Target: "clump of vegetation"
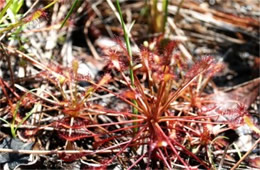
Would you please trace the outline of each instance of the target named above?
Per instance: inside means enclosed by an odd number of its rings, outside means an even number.
[[[117,166],[122,169],[217,169],[221,169],[226,158],[230,158],[227,149],[232,145],[237,149],[236,153],[239,157],[238,162],[231,167],[236,168],[246,157],[260,140],[256,141],[249,151],[242,156],[233,139],[228,139],[225,133],[236,130],[239,126],[248,126],[258,137],[260,133],[257,123],[248,111],[250,101],[244,103],[234,97],[235,95],[219,89],[212,80],[214,76],[219,74],[225,67],[224,63],[217,60],[212,56],[204,55],[197,59],[193,58],[189,62],[184,55],[182,42],[177,40],[169,40],[166,33],[169,1],[165,0],[162,2],[151,0],[149,5],[151,16],[155,21],[149,20],[152,33],[162,33],[161,35],[148,40],[141,45],[137,54],[133,54],[130,38],[130,30],[123,17],[118,0],[116,12],[112,3],[108,1],[115,14],[119,13],[119,17],[125,42],[118,37],[112,40],[120,48],[101,51],[107,60],[102,70],[94,76],[80,73],[81,58],[70,60],[68,66],[61,65],[52,56],[48,62],[37,60],[29,54],[28,45],[24,46],[25,39],[17,37],[19,50],[0,42],[1,51],[6,60],[9,79],[0,78],[1,94],[1,109],[0,119],[3,123],[4,133],[8,135],[13,139],[18,139],[26,143],[34,143],[33,149],[29,150],[20,149],[19,153],[42,155],[46,155],[69,164],[80,160],[82,168],[110,169]],[[53,8],[57,10],[59,4],[64,4],[68,2],[58,0],[42,3],[39,9],[28,12],[24,15],[18,14],[24,4],[23,0],[9,0],[4,4],[0,13],[0,31],[1,39],[24,33],[27,24],[47,16],[48,10]],[[65,18],[59,21],[58,26],[44,28],[47,29],[66,32],[70,30],[70,17],[73,17],[73,11],[78,10],[83,3],[87,8],[92,3],[75,0],[71,3]],[[14,62],[8,57],[9,55],[21,57],[19,68],[23,68],[24,76],[20,77],[16,76],[17,69],[12,66]],[[0,148],[4,152],[18,152],[12,148]],[[95,51],[91,45],[90,38],[86,37],[90,51]],[[176,5],[178,13],[184,1]],[[222,152],[222,157],[217,156],[216,152]],[[163,7],[161,12],[158,8],[159,4]],[[90,21],[93,17],[88,12]],[[88,21],[85,26],[90,27]],[[258,159],[250,161],[255,163]],[[132,22],[129,28],[133,28]],[[253,82],[259,82],[258,78]]]

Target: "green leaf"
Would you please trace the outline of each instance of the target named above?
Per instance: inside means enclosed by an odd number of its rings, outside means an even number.
[[[119,0],[116,1],[118,12],[119,12],[121,24],[124,32],[124,37],[128,53],[130,58],[130,62],[133,62],[131,61],[132,59],[132,52],[130,42],[129,37],[128,33],[129,34],[127,30],[126,26],[124,22],[121,10],[119,2]]]
[[[23,118],[21,122],[19,122],[19,123],[14,130],[15,133],[17,130],[20,126],[21,125],[34,113],[36,109],[36,108],[41,104],[37,103],[30,112],[28,112],[24,118]]]
[[[16,105],[13,115],[13,119],[10,127],[11,129],[11,133],[14,138],[16,137],[15,122],[17,115],[17,113],[19,109],[21,102],[21,101],[20,99]]]
[[[71,15],[73,11],[76,7],[77,4],[79,0],[75,0],[73,4],[65,18],[62,23],[62,24],[59,29],[61,29],[65,24]]]
[[[4,119],[0,117],[0,120],[6,123],[7,124],[11,124],[9,122]]]
[[[21,104],[21,102],[23,99],[27,94],[32,92],[36,90],[34,89],[31,90],[25,93],[17,103],[14,111],[12,114],[13,114],[13,119],[10,125],[11,131],[12,136],[15,138],[16,136],[16,132],[20,125],[24,123],[35,111],[35,110],[39,104],[38,102],[31,111],[26,114],[26,115],[18,125],[16,125],[16,120],[17,114]]]
[[[130,66],[129,70],[130,74],[131,86],[134,87],[134,80],[133,65],[132,52],[130,42],[129,35],[130,31],[133,26],[134,22],[131,25],[130,29],[128,31],[127,29],[123,19],[123,17],[120,6],[119,1],[120,0],[117,0],[116,3],[118,12],[120,16],[120,19],[121,23],[124,33],[124,37],[126,45],[130,60],[129,62]],[[138,112],[137,108],[133,107],[132,106],[132,111],[134,114],[138,114]],[[137,102],[136,100],[132,100],[133,104],[137,106],[138,106]],[[139,130],[136,128],[135,127],[134,132],[136,132]]]
[[[17,14],[22,6],[24,2],[24,0],[14,0],[14,1],[10,7],[11,11],[12,9],[13,14]]]
[[[12,5],[13,1],[14,0],[9,0],[7,4],[5,6],[0,13],[0,24],[2,21],[2,19],[9,7]]]
[[[168,12],[168,0],[164,0],[163,3],[164,19],[163,25],[163,29],[165,32],[165,27],[167,22]]]
[[[124,33],[124,37],[128,53],[130,60],[129,62],[130,66],[130,75],[131,85],[134,86],[134,81],[133,68],[132,53],[130,42],[129,35],[129,31],[128,31],[124,22],[123,17],[120,6],[119,1],[120,0],[117,0],[116,3],[119,15],[120,15],[121,26],[122,26]]]

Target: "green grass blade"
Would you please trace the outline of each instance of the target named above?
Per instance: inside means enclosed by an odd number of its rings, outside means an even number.
[[[31,111],[27,113],[25,117],[23,118],[21,122],[19,122],[19,124],[15,127],[14,132],[18,131],[17,130],[20,126],[21,125],[35,112],[35,110],[39,105],[39,103],[37,103]]]
[[[164,18],[163,27],[163,31],[165,31],[166,23],[167,23],[168,11],[168,0],[164,0],[163,3]]]
[[[129,32],[127,29],[123,19],[122,12],[120,7],[119,0],[117,0],[116,3],[118,12],[119,12],[120,19],[124,34],[124,37],[128,53],[130,61],[129,62],[130,66],[129,70],[130,74],[131,86],[134,87],[134,79],[133,66],[132,51],[130,43],[129,34],[128,36]],[[138,114],[138,110],[134,107],[132,107],[132,111],[134,114]],[[132,100],[133,103],[137,106],[138,106],[136,100]],[[139,130],[136,128],[135,127],[134,132],[136,132]]]
[[[24,123],[24,121],[25,121],[30,117],[33,112],[34,114],[34,111],[36,107],[36,106],[28,113],[27,113],[25,118],[23,118],[23,119],[17,126],[16,123],[16,119],[17,113],[19,109],[21,102],[23,99],[27,94],[32,92],[36,90],[37,89],[33,89],[25,93],[17,103],[13,114],[13,119],[10,125],[11,133],[14,138],[16,137],[16,132],[18,127],[19,128],[20,125]]]
[[[0,120],[6,123],[7,124],[11,124],[9,122],[2,118],[0,118]]]
[[[116,3],[120,18],[122,29],[123,27],[124,37],[128,53],[130,59],[129,63],[130,61],[130,73],[131,85],[134,86],[134,82],[133,67],[132,69],[133,65],[132,56],[132,52],[131,48],[130,41],[127,29],[125,24],[123,18],[119,2],[119,0],[117,0]]]
[[[62,23],[62,24],[59,29],[61,29],[65,24],[71,15],[73,11],[76,7],[77,4],[79,0],[75,0],[73,4],[72,5],[72,6],[69,11]]]
[[[238,155],[241,160],[242,156],[242,155],[238,146],[236,143],[232,143],[234,147],[237,152]]]
[[[13,115],[13,119],[10,127],[11,129],[11,133],[14,138],[16,137],[16,133],[14,132],[16,132],[15,127],[15,122],[18,110],[20,106],[20,104],[22,99],[19,101],[18,102],[15,108]]]
[[[0,24],[2,22],[2,18],[5,14],[9,7],[13,4],[13,0],[9,0],[5,7],[4,7],[0,13]]]
[[[22,6],[24,2],[24,0],[15,0],[13,4],[12,4],[10,8],[11,8],[12,12],[16,15],[18,13]]]
[[[53,1],[42,9],[43,10],[45,10],[49,8],[54,5],[54,4],[58,2],[58,0],[55,0]]]

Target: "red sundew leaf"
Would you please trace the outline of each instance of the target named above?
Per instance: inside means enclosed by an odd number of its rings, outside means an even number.
[[[253,158],[249,158],[248,163],[249,161],[249,165],[254,167],[255,168],[259,168],[260,170],[260,156],[257,156]]]
[[[173,59],[174,57],[175,62],[180,70],[184,70],[188,68],[188,67],[187,63],[183,62],[182,59],[181,55],[179,53],[175,53],[177,54],[174,54]]]
[[[206,104],[201,108],[202,112],[203,113],[210,117],[215,121],[220,122],[227,123],[233,128],[237,127],[239,125],[244,123],[243,117],[248,114],[246,106],[245,106],[238,101],[235,100],[230,98],[229,95],[223,92],[217,92],[214,94],[209,96],[208,99],[205,99]]]
[[[52,74],[48,71],[44,71],[42,72],[38,74],[37,73],[37,77],[41,79],[44,78],[46,79],[53,84],[53,85],[58,86],[59,81],[60,82],[65,83],[69,80],[67,78],[63,77],[63,79],[58,80],[57,77],[53,76],[53,74]]]
[[[91,80],[91,76],[89,74],[87,75],[83,75],[79,73],[78,73],[75,79],[78,81],[90,81]]]
[[[21,105],[26,108],[29,108],[33,106],[33,103],[34,105],[37,101],[37,100],[34,95],[30,94],[32,93],[27,93],[26,96],[23,97],[21,101]]]
[[[60,65],[55,64],[52,63],[48,64],[48,68],[51,68],[49,69],[59,74],[63,74],[63,73],[65,69],[65,68]],[[49,72],[48,70],[47,72]]]
[[[161,59],[158,55],[154,54],[152,54],[152,59],[151,59],[154,64],[157,65],[161,64]]]
[[[192,67],[186,74],[186,78],[189,79],[194,77],[206,70],[209,69],[210,66],[215,65],[215,61],[212,57],[208,56],[207,57],[203,57],[200,61],[196,62]]]
[[[97,139],[96,139],[93,145],[93,148],[96,149],[100,148],[103,144],[107,142],[106,140],[103,140],[99,138]]]
[[[246,107],[247,108],[254,102],[256,98],[259,94],[260,86],[260,78],[255,78],[257,79],[252,80],[237,86],[227,93],[230,97],[231,98],[235,99],[241,103],[243,103]]]
[[[204,124],[203,127],[203,133],[201,133],[200,140],[201,138],[201,142],[199,142],[203,145],[207,145],[210,140],[210,135],[211,135],[209,130],[207,126]]]
[[[68,141],[74,141],[78,140],[92,136],[92,135],[85,134],[79,133],[77,133],[73,132],[70,136],[68,132],[61,132],[59,131],[58,133],[59,137]]]
[[[225,66],[221,63],[213,63],[210,67],[206,75],[207,78],[211,78],[213,76],[217,73],[221,71],[224,67]]]
[[[104,145],[105,144],[106,144],[111,141],[112,141],[117,138],[118,138],[118,136],[114,136],[104,139],[103,139],[99,137],[96,136],[94,137],[95,141],[93,145],[94,148],[97,149]]]
[[[26,137],[30,137],[36,135],[39,130],[42,130],[39,128],[31,130],[29,129],[30,130],[25,130],[24,134]]]
[[[166,57],[167,56],[171,56],[171,55],[173,51],[176,47],[176,42],[174,41],[170,41],[165,48],[166,49],[165,52]]]
[[[0,9],[2,9],[5,5],[6,1],[5,3],[5,0],[0,0]]]
[[[69,104],[69,106],[64,108],[62,111],[62,112],[66,114],[75,117],[73,116],[78,116],[80,113],[83,107],[83,104]]]
[[[222,109],[216,109],[216,111],[225,117],[226,121],[233,121],[233,123],[237,123],[239,124],[243,123],[243,116],[247,114],[247,112],[245,108],[242,104],[236,104],[236,108],[232,109],[220,110]]]
[[[172,41],[170,41],[166,46],[165,48],[164,46],[163,53],[163,57],[162,61],[163,63],[161,64],[165,65],[169,65],[170,64],[172,59],[172,55],[173,51],[176,46],[176,42]]]
[[[215,109],[214,112],[218,114],[218,115],[215,120],[215,121],[219,122],[223,122],[227,123],[232,126],[230,127],[235,127],[244,123],[243,116],[247,113],[245,109],[242,105],[237,105],[236,104],[237,108],[231,109],[222,110],[221,108]],[[212,116],[211,114],[210,116]]]
[[[115,51],[111,50],[108,51],[110,52],[106,52],[108,57],[106,57],[109,62],[108,63],[108,67],[109,69],[114,68],[119,71],[123,71],[127,69],[129,65],[129,61],[127,57],[126,57],[120,52]]]
[[[111,63],[112,63],[113,67],[114,67],[119,71],[121,71],[122,67],[121,69],[120,59],[119,61],[119,56],[116,52],[112,51],[111,51],[109,55]]]
[[[111,77],[112,78],[110,74],[105,74],[102,78],[97,85],[99,87],[104,85],[109,82],[110,79],[111,81]]]
[[[74,122],[72,126],[70,126],[71,117],[70,119],[70,117],[66,117],[68,118],[63,119],[60,121],[56,122],[56,127],[59,128],[64,128],[71,129],[69,128],[76,129],[86,128],[86,126],[90,124],[90,121],[85,119],[83,119],[76,117],[74,118]]]
[[[213,94],[209,96],[203,101],[201,102],[208,103],[202,106],[202,113],[206,113],[206,115],[210,116],[214,116],[215,114],[215,118],[211,118],[215,121],[217,121],[227,123],[233,128],[237,127],[238,125],[246,123],[246,124],[251,125],[247,118],[248,113],[247,112],[248,108],[255,99],[257,97],[259,90],[260,78],[258,78],[241,85],[239,85],[228,92],[224,92],[218,91]],[[253,127],[255,126],[251,126],[251,128]]]
[[[27,23],[28,22],[30,22],[37,19],[41,17],[47,17],[47,13],[44,11],[40,9],[35,11],[33,13],[27,17],[22,20]]]
[[[126,56],[127,56],[129,62],[130,58],[128,52],[125,46],[122,41],[123,40],[121,40],[118,38],[115,39],[115,40],[119,45],[123,51],[125,55]]]
[[[143,67],[147,70],[151,69],[150,68],[150,63],[149,65],[150,57],[150,52],[145,48],[143,49],[142,49],[140,57],[141,59],[141,63],[142,61]]]
[[[167,147],[168,145],[168,144],[163,135],[161,131],[157,129],[157,127],[154,128],[150,130],[152,140],[150,144],[151,150],[152,148],[151,152],[154,149],[162,147]]]
[[[91,121],[86,119],[84,119],[74,118],[74,122],[73,127],[75,129],[85,128],[87,125],[91,124]]]
[[[165,82],[169,82],[167,81],[174,79],[174,75],[169,73],[163,75],[163,79],[161,79]]]
[[[122,96],[128,99],[137,99],[138,95],[136,94],[137,93],[131,90],[125,90],[122,94],[121,92],[121,96]]]
[[[158,140],[157,147],[167,147],[168,143],[164,140],[160,140],[159,142]]]
[[[199,163],[207,169],[209,170],[207,163],[203,161],[197,156],[186,148],[186,147],[181,144],[177,142],[172,140],[172,143],[176,145],[174,146],[179,146],[181,148],[183,152],[191,157],[192,157]]]
[[[65,162],[73,162],[81,158],[87,154],[85,153],[76,153],[72,154],[60,153],[62,154],[58,154],[59,158],[63,160]]]

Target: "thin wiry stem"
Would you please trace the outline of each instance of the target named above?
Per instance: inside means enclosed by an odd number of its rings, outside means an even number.
[[[173,145],[172,143],[166,135],[161,128],[158,123],[155,123],[155,126],[159,131],[166,141],[169,146],[170,144],[170,147],[175,154],[178,159],[186,168],[186,169],[190,169],[186,162],[181,158],[176,149]]]
[[[110,153],[119,152],[119,150],[111,149],[106,149],[91,151],[93,150],[18,150],[12,149],[0,148],[0,152],[5,153],[11,153],[28,154],[38,154],[36,155],[42,154],[46,155],[51,154],[64,154],[62,153],[69,154],[77,154],[81,153],[92,154]]]
[[[247,153],[243,155],[243,156],[231,169],[231,170],[235,170],[240,164],[251,152],[257,145],[260,141],[260,137],[254,144],[247,152]]]
[[[166,165],[168,169],[173,169],[171,167],[165,158],[165,157],[162,152],[161,149],[158,149],[159,153],[163,159],[163,160]]]
[[[129,167],[128,168],[127,170],[130,170],[139,162],[146,156],[146,153],[141,156]]]
[[[133,142],[137,140],[137,139],[143,132],[146,128],[147,127],[144,128],[143,126],[143,128],[139,130],[137,134],[129,141],[128,142],[121,150],[121,151],[116,154],[116,156],[115,156],[110,160],[106,163],[108,164],[112,163],[115,158],[120,154]]]
[[[124,33],[124,37],[128,53],[129,57],[129,69],[130,75],[131,85],[133,88],[135,84],[134,81],[135,81],[134,79],[133,64],[132,51],[130,43],[129,35],[129,31],[131,30],[127,30],[126,26],[124,22],[123,17],[120,6],[119,1],[120,0],[117,0],[116,3],[120,18],[121,23]],[[132,107],[132,110],[134,114],[138,114],[138,109],[136,107]],[[135,101],[137,100],[132,100],[132,103],[136,106],[138,106],[137,102]],[[137,131],[137,129],[134,130]]]

